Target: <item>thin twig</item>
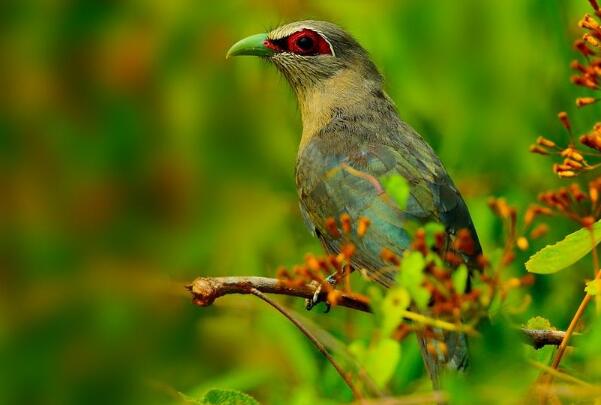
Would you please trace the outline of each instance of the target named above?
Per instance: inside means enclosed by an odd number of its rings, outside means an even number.
[[[552,375],[558,379],[575,384],[581,386],[589,388],[595,388],[594,385],[567,374],[564,373],[544,364],[534,361],[528,359],[528,363],[537,368],[546,372],[551,375]]]
[[[405,396],[381,398],[370,400],[364,400],[356,403],[358,405],[411,405],[440,404],[446,404],[448,401],[448,394],[442,391],[434,391],[427,393],[418,393]]]
[[[209,306],[219,297],[230,294],[252,294],[252,290],[255,289],[263,293],[270,293],[312,299],[315,287],[310,285],[290,286],[274,278],[258,277],[199,277],[186,287],[192,294],[194,303],[200,306]],[[564,339],[566,332],[561,331],[525,329],[520,330],[531,345],[538,349],[547,345],[559,345]],[[368,298],[359,294],[349,294],[343,292],[336,305],[364,312],[371,312]],[[323,292],[319,298],[325,300],[326,296]],[[419,322],[423,319],[414,319]],[[450,324],[455,328],[456,324]]]
[[[280,305],[255,288],[251,288],[250,293],[261,299],[276,309],[295,325],[308,339],[312,341],[315,346],[326,358],[334,367],[351,390],[356,400],[361,400],[362,396],[360,392],[354,384],[349,374],[344,371],[319,340],[306,328]]]
[[[570,339],[577,325],[584,313],[593,296],[586,294],[573,317],[566,331],[564,338],[559,346],[551,366],[553,369],[557,370],[560,363],[564,355]],[[599,265],[596,253],[596,241],[593,228],[591,228],[590,232],[593,255],[593,261],[595,276],[595,280],[600,279],[601,275],[601,272],[598,267]]]

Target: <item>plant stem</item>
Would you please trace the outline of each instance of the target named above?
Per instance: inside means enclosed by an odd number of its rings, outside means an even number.
[[[553,369],[557,370],[560,363],[564,355],[570,339],[578,323],[582,317],[593,296],[586,294],[579,306],[570,323],[563,339],[558,349],[551,366]],[[594,269],[595,279],[599,279],[601,276],[601,271],[599,271],[599,263],[596,248],[596,241],[592,227],[590,231],[592,247],[592,253]]]
[[[361,400],[362,396],[360,392],[353,382],[349,374],[342,369],[342,368],[331,355],[324,346],[314,335],[280,305],[255,288],[251,288],[250,292],[276,309],[295,325],[315,346],[326,358],[334,367],[351,390],[356,400]]]

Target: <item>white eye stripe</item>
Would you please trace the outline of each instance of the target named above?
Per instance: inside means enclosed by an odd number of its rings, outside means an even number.
[[[336,56],[333,46],[329,39],[319,30],[309,26],[299,26],[292,29],[288,29],[284,30],[279,28],[273,31],[268,35],[268,39],[274,41],[278,41],[288,37],[296,33],[300,32],[304,30],[309,30],[314,32],[318,34],[328,45],[332,56]],[[287,54],[291,52],[281,52]]]

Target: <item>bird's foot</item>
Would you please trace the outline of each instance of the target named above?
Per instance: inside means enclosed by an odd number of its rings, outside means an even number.
[[[312,298],[305,299],[305,307],[308,312],[315,306],[321,302],[320,296],[323,289],[323,284],[315,281],[311,283],[316,285],[315,291]],[[334,273],[326,278],[326,280],[334,289],[337,283],[336,278]],[[328,313],[331,309],[331,305],[325,300],[324,302],[326,306],[324,313]]]

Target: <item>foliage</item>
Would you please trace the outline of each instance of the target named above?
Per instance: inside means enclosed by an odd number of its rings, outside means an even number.
[[[214,389],[207,392],[201,400],[199,404],[206,405],[260,405],[257,401],[250,396],[241,392],[233,390]]]
[[[540,316],[536,316],[531,318],[527,321],[526,327],[530,329],[537,330],[550,330],[554,329],[551,324],[549,320],[544,318]]]
[[[528,278],[522,266],[529,255],[575,231],[598,219],[595,178],[597,129],[597,89],[565,86],[574,52],[566,45],[579,34],[575,22],[591,8],[586,1],[499,0],[431,3],[418,0],[391,2],[228,0],[219,2],[4,2],[0,7],[1,32],[0,157],[0,403],[131,404],[186,403],[213,388],[245,391],[264,404],[348,403],[354,399],[330,365],[282,316],[255,299],[233,296],[201,310],[191,305],[182,285],[199,275],[272,275],[282,263],[292,272],[307,252],[320,253],[320,244],[306,232],[298,208],[293,176],[300,124],[292,95],[274,70],[254,60],[225,61],[224,53],[237,39],[283,22],[309,17],[332,20],[347,28],[366,47],[385,77],[387,90],[404,118],[432,145],[464,195],[491,266],[488,280],[477,279],[479,336],[471,339],[473,372],[445,382],[452,403],[521,403],[542,372],[530,362],[550,364],[554,350],[527,347],[513,329],[535,316],[543,316],[565,331],[584,293],[584,281],[590,281],[591,254],[566,271]],[[417,270],[402,287],[384,292],[355,274],[349,280],[350,290],[377,303],[375,316],[334,307],[329,314],[305,313],[301,300],[284,300],[372,396],[420,395],[431,390],[409,320],[402,320],[412,300],[426,302]],[[601,379],[601,325],[594,312],[596,296],[578,326],[573,351],[563,359],[559,369],[590,385],[555,379],[559,393],[589,398]],[[535,132],[547,134],[536,143],[559,166],[541,166],[539,156],[525,153]],[[578,83],[589,85],[595,57],[589,54],[574,65]],[[530,207],[537,193],[567,181],[581,184],[578,189],[564,183]],[[450,290],[462,291],[462,267],[452,274]],[[424,225],[426,246],[435,244],[436,224]],[[561,123],[569,123],[570,135],[547,112],[566,108]],[[592,25],[585,48],[595,52],[595,29]],[[505,196],[489,201],[498,218],[491,216],[487,206],[490,194]],[[573,99],[589,107],[574,114]],[[366,368],[376,382],[360,374]]]
[[[591,234],[601,233],[601,222],[597,221],[590,229],[584,228],[570,234],[560,241],[552,245],[548,245],[539,251],[528,260],[525,265],[529,272],[540,274],[551,274],[564,269],[569,266],[575,263],[586,255],[601,241],[601,238],[594,240],[595,246],[591,242]]]

